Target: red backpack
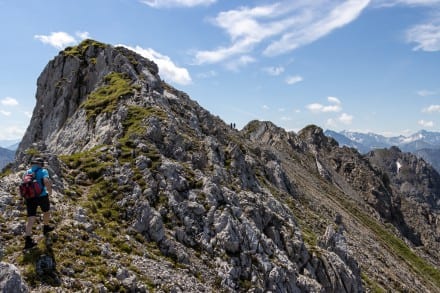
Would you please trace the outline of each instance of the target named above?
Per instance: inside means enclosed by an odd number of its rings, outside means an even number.
[[[30,173],[26,173],[23,177],[22,181],[19,187],[20,193],[20,194],[23,198],[28,199],[34,198],[40,196],[43,190],[42,186],[38,182],[36,179],[34,174],[40,170],[38,169],[34,172]]]

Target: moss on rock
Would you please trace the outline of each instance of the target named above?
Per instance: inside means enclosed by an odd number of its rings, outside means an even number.
[[[91,119],[95,117],[101,113],[110,113],[116,110],[117,103],[119,99],[127,95],[133,95],[135,88],[131,83],[133,82],[123,74],[115,72],[112,72],[104,77],[104,85],[103,85],[95,90],[89,95],[87,99],[82,105],[87,111],[87,118]]]

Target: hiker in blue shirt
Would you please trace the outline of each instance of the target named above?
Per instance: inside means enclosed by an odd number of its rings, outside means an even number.
[[[41,158],[35,158],[31,161],[32,167],[25,173],[34,173],[34,175],[39,184],[43,187],[42,193],[38,196],[34,198],[26,199],[27,217],[27,222],[25,230],[25,249],[31,248],[36,245],[36,244],[32,238],[32,229],[36,219],[37,212],[37,208],[40,207],[43,213],[43,233],[46,235],[55,228],[49,225],[50,217],[50,206],[49,197],[52,193],[52,184],[50,180],[48,171],[44,168],[44,160]]]

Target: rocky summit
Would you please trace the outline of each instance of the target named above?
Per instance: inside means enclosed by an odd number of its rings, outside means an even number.
[[[379,150],[363,155],[351,148],[341,147],[318,127],[311,125],[296,133],[286,131],[269,122],[252,121],[241,130],[236,130],[200,106],[187,95],[161,80],[156,64],[122,47],[115,47],[88,39],[77,46],[66,48],[47,64],[37,81],[36,104],[30,124],[18,148],[14,163],[1,174],[0,204],[1,238],[0,288],[2,292],[397,292],[440,292],[440,176],[429,164],[396,148]],[[17,188],[22,173],[35,155],[44,157],[54,185],[54,192],[51,197],[54,231],[47,237],[42,237],[41,220],[34,230],[37,248],[23,252],[23,235],[26,217]]]

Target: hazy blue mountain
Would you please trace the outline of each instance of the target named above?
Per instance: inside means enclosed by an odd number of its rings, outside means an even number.
[[[4,139],[6,140],[0,140],[0,147],[5,148],[12,150],[16,150],[20,141],[20,139],[12,139],[14,140],[8,139]]]
[[[379,148],[386,148],[392,146],[389,139],[381,135],[376,134],[372,133],[365,133],[345,131],[337,132],[329,130],[325,130],[325,135],[329,136],[335,139],[341,146],[345,146],[354,147],[360,152],[365,153],[371,150]]]
[[[13,144],[6,147],[8,149],[14,151],[16,151],[18,147],[20,142],[17,142]]]
[[[16,152],[5,148],[0,147],[0,169],[1,169],[9,163],[13,161],[14,159],[15,153]]]
[[[325,134],[337,140],[341,145],[345,145],[355,147],[362,153],[379,148],[388,148],[392,146],[397,146],[402,150],[412,152],[423,149],[435,149],[440,148],[440,132],[431,132],[424,130],[422,130],[409,136],[386,137],[375,133],[365,133],[345,131],[337,132],[330,130],[326,130]]]
[[[363,144],[349,138],[343,134],[330,130],[326,130],[325,133],[326,136],[329,136],[333,138],[338,142],[340,146],[344,146],[356,148],[359,152],[364,153],[368,152],[370,149]]]
[[[414,154],[418,157],[423,158],[424,160],[428,162],[440,173],[440,148],[436,148],[438,149],[423,149],[415,151]]]
[[[384,148],[389,148],[393,146],[396,146],[404,152],[410,152],[422,158],[429,163],[440,173],[440,132],[431,132],[424,130],[419,131],[411,135],[407,136],[386,137],[384,136],[372,133],[363,133],[346,131],[338,132],[326,129],[325,134],[335,139],[342,146],[347,146],[356,148],[361,153],[366,153],[375,149]]]

